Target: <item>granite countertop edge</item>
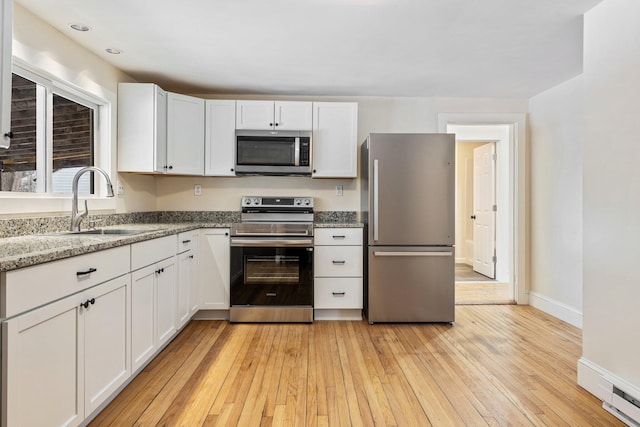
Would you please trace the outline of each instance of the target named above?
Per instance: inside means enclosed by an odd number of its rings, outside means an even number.
[[[188,223],[166,223],[122,224],[108,228],[122,228],[142,231],[141,233],[132,235],[68,235],[63,232],[59,233],[33,234],[25,236],[0,238],[0,272],[5,272],[67,258],[122,246],[202,228],[230,228],[232,223],[190,222]],[[327,222],[315,222],[313,227],[322,228],[363,228],[363,223]]]

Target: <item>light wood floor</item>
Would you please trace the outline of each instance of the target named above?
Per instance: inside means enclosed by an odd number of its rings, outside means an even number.
[[[370,325],[366,322],[316,322],[312,324],[230,324],[224,321],[193,321],[94,421],[92,425],[139,426],[430,426],[532,425],[539,426],[620,426],[620,422],[601,408],[601,402],[576,385],[576,364],[581,352],[581,335],[579,330],[528,306],[503,305],[489,306],[456,306],[456,321],[453,325],[380,324]]]

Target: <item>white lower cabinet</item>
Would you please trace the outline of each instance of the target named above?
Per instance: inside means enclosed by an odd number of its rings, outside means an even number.
[[[179,252],[177,256],[178,270],[177,293],[176,301],[177,303],[177,328],[179,329],[185,325],[197,311],[199,306],[198,299],[197,278],[198,252],[199,230],[178,234],[178,242]]]
[[[314,233],[314,318],[321,319],[357,318],[361,316],[361,310],[363,306],[363,261],[362,228],[315,228]]]
[[[131,362],[133,373],[137,370],[166,343],[176,330],[176,295],[177,273],[175,252],[176,248],[176,236],[174,235],[138,243],[132,245],[132,268],[139,268],[132,272],[132,322],[131,326],[132,346]],[[148,266],[150,260],[156,261]]]
[[[200,310],[228,310],[230,302],[229,296],[230,290],[230,229],[202,229],[200,237],[200,257],[198,271],[198,283]]]
[[[78,425],[128,378],[131,372],[128,355],[129,341],[128,314],[130,275],[125,275],[77,294],[67,297],[6,321],[3,325],[3,334],[5,338],[3,371],[5,386],[2,426],[39,426]]]

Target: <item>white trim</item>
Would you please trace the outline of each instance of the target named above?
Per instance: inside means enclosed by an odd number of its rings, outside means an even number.
[[[575,308],[535,292],[529,292],[529,304],[534,307],[542,311],[568,323],[574,326],[582,329],[583,325],[583,314]]]
[[[358,321],[362,320],[362,309],[314,309],[314,321],[338,320],[349,321]]]
[[[513,183],[512,194],[513,201],[512,205],[513,213],[513,246],[512,272],[514,292],[514,299],[517,304],[528,304],[528,235],[529,231],[528,216],[528,206],[527,153],[526,114],[522,113],[437,113],[438,132],[447,133],[447,125],[508,125],[512,128],[511,147],[511,174]]]

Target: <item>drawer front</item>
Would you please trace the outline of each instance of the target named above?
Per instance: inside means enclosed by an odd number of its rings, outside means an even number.
[[[130,271],[130,245],[119,247],[56,261],[22,269],[6,272],[5,297],[2,312],[2,317],[10,317],[74,293],[123,275]]]
[[[198,233],[197,229],[196,231],[192,231],[184,232],[178,234],[177,245],[177,249],[176,254],[182,253],[193,249],[195,245],[194,233]]]
[[[314,308],[321,309],[361,309],[363,306],[363,282],[361,278],[316,278],[314,282]]]
[[[314,239],[315,245],[362,245],[363,241],[363,228],[314,228]]]
[[[172,235],[159,238],[136,243],[131,245],[131,265],[132,271],[139,269],[175,255],[177,246],[176,239],[177,239],[176,235]]]
[[[314,265],[315,277],[361,277],[363,273],[362,264],[362,246],[316,246],[314,252]]]

